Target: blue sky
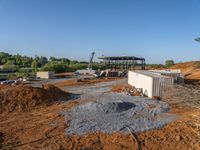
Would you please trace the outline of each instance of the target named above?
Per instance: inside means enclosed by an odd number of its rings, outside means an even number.
[[[14,54],[18,53],[31,56],[38,55],[65,57],[72,59],[88,60],[91,52],[97,52],[95,57],[103,55],[109,56],[130,55],[146,58],[147,63],[162,63],[167,59],[172,59],[178,62],[196,60],[200,60],[200,43],[193,40],[200,35],[200,0],[0,0],[0,50]]]

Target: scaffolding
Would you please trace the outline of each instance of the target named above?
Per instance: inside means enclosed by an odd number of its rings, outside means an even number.
[[[102,60],[101,63],[102,68],[107,69],[113,69],[130,70],[136,70],[134,69],[140,70],[144,70],[145,68],[145,60],[144,58],[140,58],[132,56],[113,56],[111,57],[101,57],[97,58]]]

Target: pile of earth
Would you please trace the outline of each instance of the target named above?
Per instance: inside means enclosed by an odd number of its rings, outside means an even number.
[[[68,99],[70,94],[61,90],[53,85],[47,84],[48,85],[43,85],[42,88],[34,87],[26,85],[18,85],[14,86],[8,85],[5,86],[0,88],[0,112],[7,112],[18,111],[22,112],[29,111],[32,109],[37,107],[38,106],[49,105],[53,103],[54,102],[61,100],[66,100]]]
[[[181,70],[181,74],[182,72],[186,77],[187,79],[200,80],[200,61],[193,61],[189,62],[179,63],[172,66],[171,69],[179,69]]]
[[[72,135],[76,134],[80,135],[89,133],[98,132],[108,133],[119,132],[129,133],[131,131],[136,132],[140,132],[152,129],[160,128],[169,122],[175,119],[177,116],[168,114],[170,108],[168,104],[161,101],[151,100],[147,98],[141,97],[135,97],[127,95],[120,93],[106,93],[99,98],[97,96],[97,101],[93,101],[81,104],[67,111],[62,113],[65,117],[66,122],[69,123],[69,127],[65,130],[67,135]]]

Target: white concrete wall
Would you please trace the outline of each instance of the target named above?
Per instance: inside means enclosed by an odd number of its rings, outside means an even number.
[[[136,72],[130,71],[128,73],[128,84],[137,88],[142,88],[143,93],[145,93],[148,97],[152,97],[153,95],[152,96],[153,90],[152,92],[153,88],[153,78],[149,76],[144,75]]]
[[[174,79],[170,77],[163,76],[156,73],[154,73],[147,71],[129,71],[128,74],[128,84],[135,87],[136,88],[141,88],[143,92],[145,95],[151,98],[155,96],[156,97],[165,98],[168,96],[170,96],[172,88],[173,88]]]

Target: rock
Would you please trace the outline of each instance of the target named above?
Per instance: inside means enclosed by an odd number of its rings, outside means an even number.
[[[178,141],[182,140],[182,137],[180,135],[176,135],[175,140]]]

